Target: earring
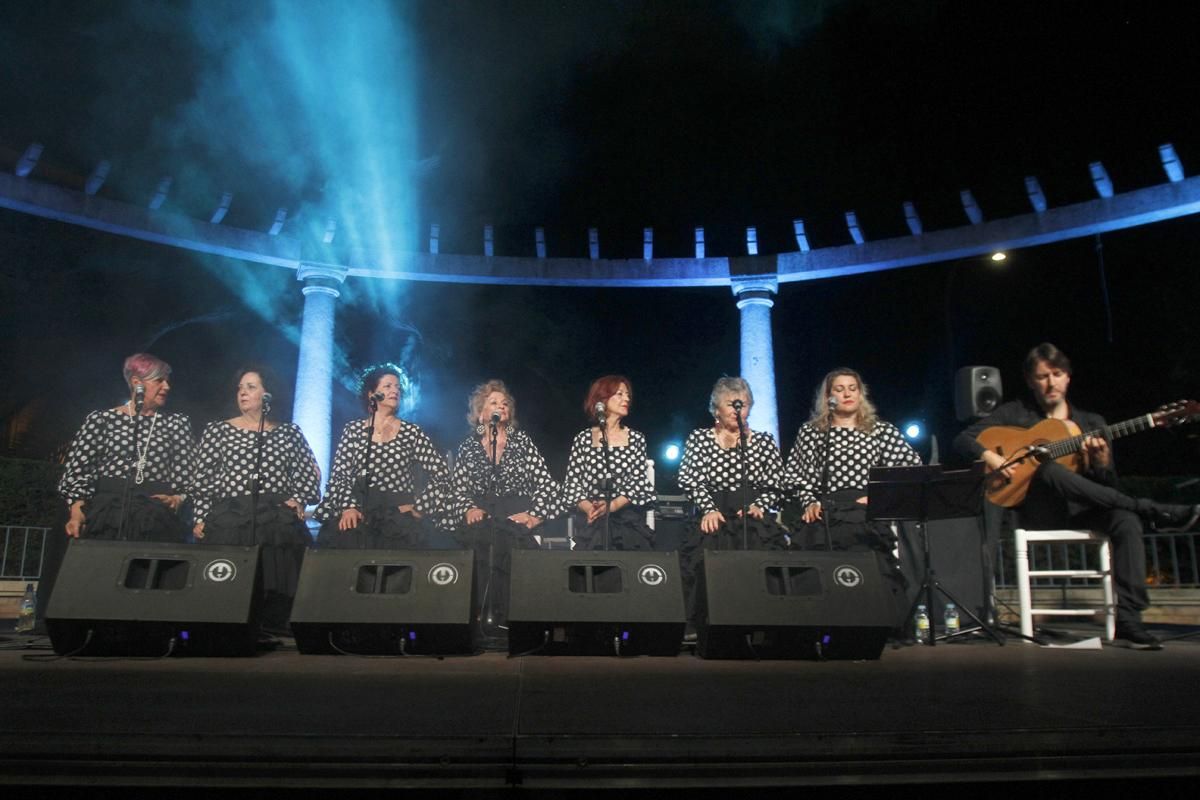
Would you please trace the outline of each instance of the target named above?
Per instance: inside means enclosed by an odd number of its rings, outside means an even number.
[[[514,431],[515,429],[510,425],[505,428],[506,435],[511,435]]]
[[[486,431],[486,427],[482,422],[476,426],[475,431],[477,434],[482,435]]]

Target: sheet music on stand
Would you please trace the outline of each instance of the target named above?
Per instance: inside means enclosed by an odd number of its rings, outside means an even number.
[[[984,464],[977,462],[967,469],[947,470],[941,465],[925,465],[871,468],[869,475],[867,517],[872,520],[887,522],[898,521],[927,521],[977,516],[982,510],[984,479]]]

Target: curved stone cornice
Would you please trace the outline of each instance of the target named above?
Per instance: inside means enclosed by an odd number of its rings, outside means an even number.
[[[735,257],[736,273],[772,276],[779,282],[821,279],[970,257],[998,250],[1030,247],[1200,213],[1200,177],[1193,177],[1043,211],[903,237],[770,255]],[[731,258],[595,259],[549,258],[415,253],[394,254],[385,260],[366,252],[355,254],[348,266],[336,265],[351,276],[387,280],[413,280],[454,283],[616,287],[731,286],[741,278],[731,270]],[[121,235],[218,256],[297,269],[306,262],[299,239],[234,228],[131,205],[0,172],[0,207]]]

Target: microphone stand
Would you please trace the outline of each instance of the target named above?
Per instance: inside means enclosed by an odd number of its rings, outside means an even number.
[[[375,418],[378,408],[378,400],[372,395],[369,400],[369,421],[368,419],[366,449],[364,457],[362,503],[363,526],[368,525],[370,521],[368,517],[368,502],[371,479],[371,457],[373,440],[375,429]],[[360,539],[360,547],[366,550],[367,537],[363,535]]]
[[[260,411],[260,419],[256,435],[255,452],[255,469],[251,484],[252,519],[251,532],[251,542],[257,542],[256,538],[258,507],[258,500],[261,490],[262,453],[265,422],[266,418],[270,411],[270,401],[263,401]]]
[[[740,400],[734,400],[733,404],[739,432],[739,457],[742,480],[741,494],[742,504],[742,518],[743,550],[748,549],[748,510],[749,506],[748,499],[749,477],[747,469],[748,456],[747,451],[748,445],[746,432],[741,413],[743,405]]]
[[[480,600],[481,623],[480,627],[482,636],[495,639],[494,618],[492,604],[493,600],[491,586],[494,573],[494,562],[495,540],[499,532],[495,522],[499,495],[498,430],[499,417],[494,414],[490,420],[490,479],[485,500],[485,513],[495,521],[489,525],[488,536],[488,556],[487,579],[484,585],[483,596]],[[477,527],[475,534],[476,546],[479,532]]]
[[[493,496],[498,497],[497,489],[499,478],[499,467],[497,454],[498,450],[498,420],[494,417],[490,423],[490,439],[491,451],[490,455],[491,477],[491,483],[489,489]]]
[[[613,500],[613,473],[611,459],[611,452],[604,414],[600,413],[597,417],[604,456],[605,470],[603,481],[603,487],[606,506],[604,540],[602,549],[606,551],[610,549],[611,543],[611,504]]]
[[[832,412],[825,432],[824,441],[824,453],[820,489],[818,500],[822,505],[821,516],[826,535],[826,548],[830,553],[833,549],[829,518],[831,509],[823,507],[823,503],[829,500],[830,490],[829,479],[831,455],[831,437],[833,425]],[[836,407],[836,400],[831,397],[829,403],[831,411]]]
[[[138,445],[140,434],[142,412],[144,401],[144,390],[139,391],[135,390],[134,397],[134,417],[133,424],[134,432],[133,450],[134,458],[130,469],[126,475],[117,540],[125,540],[124,531],[126,522],[131,489],[131,481],[134,473],[137,469],[139,460]]]

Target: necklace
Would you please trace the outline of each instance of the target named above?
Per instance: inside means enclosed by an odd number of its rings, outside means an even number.
[[[740,436],[736,433],[731,434],[720,427],[714,429],[714,436],[719,446],[723,449],[731,449],[737,446],[740,441]]]
[[[135,464],[135,475],[134,479],[136,484],[141,485],[144,481],[144,473],[149,445],[157,420],[158,414],[156,410],[152,417],[150,428],[146,436],[144,443],[140,443],[135,440],[135,448],[137,452],[137,460]],[[134,410],[130,407],[131,417]],[[136,429],[136,417],[135,420],[135,431]]]
[[[399,420],[394,417],[388,417],[376,424],[374,434],[377,439],[372,439],[377,443],[387,443],[397,435],[401,426]]]

